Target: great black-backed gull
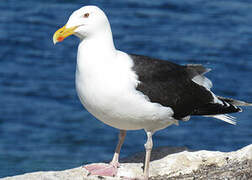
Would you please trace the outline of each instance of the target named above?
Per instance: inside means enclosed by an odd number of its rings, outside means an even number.
[[[197,115],[210,116],[235,125],[234,117],[226,115],[230,113],[241,112],[241,110],[238,106],[248,106],[252,104],[223,97],[217,96],[210,90],[212,86],[212,82],[203,75],[210,70],[200,65],[180,65],[167,61],[152,58],[145,56],[129,54],[116,49],[114,45],[110,24],[106,16],[102,10],[95,6],[85,6],[73,12],[65,26],[55,32],[53,39],[54,43],[62,41],[67,37],[73,34],[80,38],[77,57],[76,80],[76,89],[81,102],[88,111],[98,119],[107,124],[120,130],[119,141],[115,151],[113,159],[109,165],[90,165],[85,167],[92,174],[113,176],[117,173],[119,154],[126,134],[126,130],[132,130],[145,129],[147,136],[147,141],[145,145],[146,155],[144,173],[144,179],[148,179],[149,175],[149,163],[153,144],[152,139],[153,133],[170,125],[176,124],[181,120],[189,120],[191,115]]]

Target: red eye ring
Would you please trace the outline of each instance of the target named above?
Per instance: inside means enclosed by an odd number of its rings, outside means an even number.
[[[89,16],[89,13],[85,13],[84,16],[86,18],[90,17]]]

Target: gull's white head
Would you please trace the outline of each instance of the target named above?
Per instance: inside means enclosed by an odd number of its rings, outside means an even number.
[[[66,24],[66,25],[61,28],[54,33],[53,40],[54,44],[55,44],[62,41],[67,37],[73,34],[77,36],[82,39],[103,33],[107,31],[111,31],[109,22],[105,14],[101,9],[96,6],[85,6],[73,12]]]

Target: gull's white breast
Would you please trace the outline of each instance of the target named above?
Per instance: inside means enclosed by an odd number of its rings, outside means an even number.
[[[94,53],[89,49],[81,48],[81,43],[78,51],[76,75],[76,87],[78,95],[82,103],[87,110],[98,119],[111,126],[119,129],[132,130],[141,129],[156,130],[164,128],[176,121],[171,117],[173,113],[172,109],[168,107],[164,107],[156,103],[152,103],[140,92],[135,89],[138,83],[137,76],[132,69],[133,62],[127,54],[120,51],[116,51],[110,54],[102,53]]]

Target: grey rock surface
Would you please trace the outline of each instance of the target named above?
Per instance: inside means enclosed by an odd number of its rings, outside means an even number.
[[[236,179],[252,179],[252,144],[239,150],[232,152],[204,151],[206,150],[198,151],[190,151],[185,148],[181,148],[161,147],[154,150],[152,154],[152,159],[150,169],[151,180],[172,179],[170,180],[181,179],[191,180],[194,179],[227,179],[231,180]],[[138,153],[131,157],[121,160],[121,164],[116,177],[108,177],[90,176],[86,170],[82,167],[61,171],[37,172],[10,177],[3,178],[0,180],[96,180],[100,179],[107,180],[125,179],[125,177],[133,179],[137,177],[141,177],[143,173],[143,168],[144,152],[142,153]]]

